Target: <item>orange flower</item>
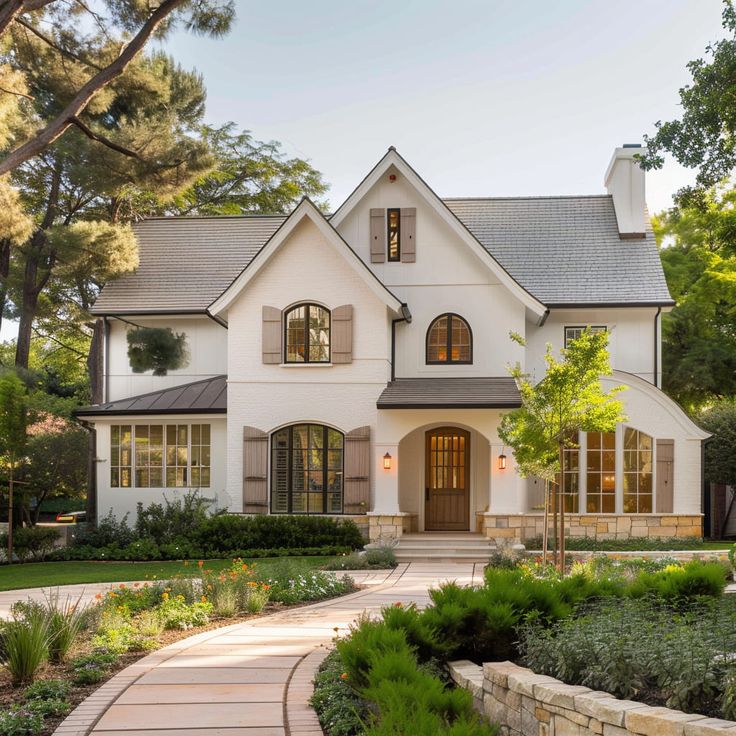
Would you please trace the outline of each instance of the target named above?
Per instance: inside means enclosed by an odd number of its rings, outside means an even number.
[[[126,587],[124,583],[120,583],[122,584],[119,584],[119,588],[121,589],[125,589],[125,587]]]
[[[201,597],[201,601],[202,603],[206,603],[207,602],[207,598],[206,595],[202,595]]]
[[[265,590],[270,590],[271,585],[263,584],[262,587]]]
[[[404,605],[400,602],[396,602],[395,601],[394,606],[398,608],[402,608],[403,606]]]
[[[164,592],[162,595],[162,599],[164,600],[168,600],[169,598],[169,594],[168,592]]]
[[[248,569],[248,565],[246,564],[242,564],[241,570],[246,571]]]
[[[337,632],[339,631],[339,627],[338,626],[334,626],[336,627],[333,627],[333,631]]]
[[[246,584],[250,587],[256,587],[257,585],[257,583],[252,581],[250,581]]]
[[[348,673],[345,673],[345,672],[341,674],[340,677],[343,680],[347,680],[349,676],[348,677]]]
[[[101,593],[97,593],[95,596],[95,597],[97,600],[101,600],[103,597]]]
[[[138,582],[134,583],[133,586],[134,588],[138,588],[140,585],[140,583]]]
[[[202,568],[204,564],[205,563],[201,560],[199,560],[198,563],[197,562],[199,568]]]

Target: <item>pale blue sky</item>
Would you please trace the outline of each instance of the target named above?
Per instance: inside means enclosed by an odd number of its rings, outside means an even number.
[[[496,0],[338,2],[334,0],[258,3],[236,0],[239,21],[226,39],[212,40],[177,34],[166,46],[181,63],[201,70],[208,88],[208,119],[217,123],[233,120],[259,138],[280,140],[288,153],[309,158],[331,184],[330,203],[336,208],[389,146],[394,145],[440,195],[514,195],[595,193],[602,191],[602,177],[615,144],[640,141],[656,120],[677,116],[678,89],[689,79],[685,63],[702,55],[706,45],[722,36],[720,0],[572,0],[511,2]],[[669,205],[672,192],[688,180],[688,174],[671,163],[664,172],[649,176],[649,205],[654,212]]]

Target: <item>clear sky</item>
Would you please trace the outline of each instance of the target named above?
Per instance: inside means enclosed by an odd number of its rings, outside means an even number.
[[[441,196],[573,194],[602,192],[602,177],[615,145],[641,141],[656,121],[678,115],[678,89],[689,81],[685,63],[702,55],[707,44],[722,37],[720,0],[514,0],[392,0],[327,0],[267,2],[236,1],[239,21],[230,36],[212,41],[179,33],[165,45],[182,64],[202,71],[208,91],[208,119],[215,124],[233,120],[262,140],[280,140],[289,154],[308,158],[331,185],[329,199],[333,209],[343,200],[391,144],[395,146]],[[670,162],[663,172],[649,175],[648,201],[653,212],[669,206],[672,193],[689,180],[690,174]]]

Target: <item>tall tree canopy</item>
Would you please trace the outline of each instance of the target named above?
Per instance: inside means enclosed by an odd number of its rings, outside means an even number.
[[[663,317],[663,388],[674,398],[692,412],[720,397],[736,395],[736,195],[733,189],[719,188],[705,192],[696,204],[682,204],[654,218],[655,232],[662,247],[660,252],[669,288],[677,305]]]
[[[736,11],[731,0],[725,0],[722,14],[723,24],[727,37],[708,46],[704,58],[693,60],[687,66],[692,76],[692,83],[679,90],[682,113],[679,119],[656,123],[656,134],[644,137],[648,150],[642,161],[643,168],[661,168],[664,163],[664,153],[670,153],[681,165],[698,170],[695,186],[683,188],[677,195],[677,201],[684,204],[698,203],[708,189],[730,176],[736,167],[736,46]]]

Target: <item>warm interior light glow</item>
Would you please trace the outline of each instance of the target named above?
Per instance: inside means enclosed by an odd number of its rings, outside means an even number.
[[[383,466],[385,470],[390,470],[391,466],[392,456],[387,452],[383,457]]]
[[[498,466],[499,470],[503,470],[506,469],[506,463],[507,459],[506,455],[502,452],[498,457]]]

